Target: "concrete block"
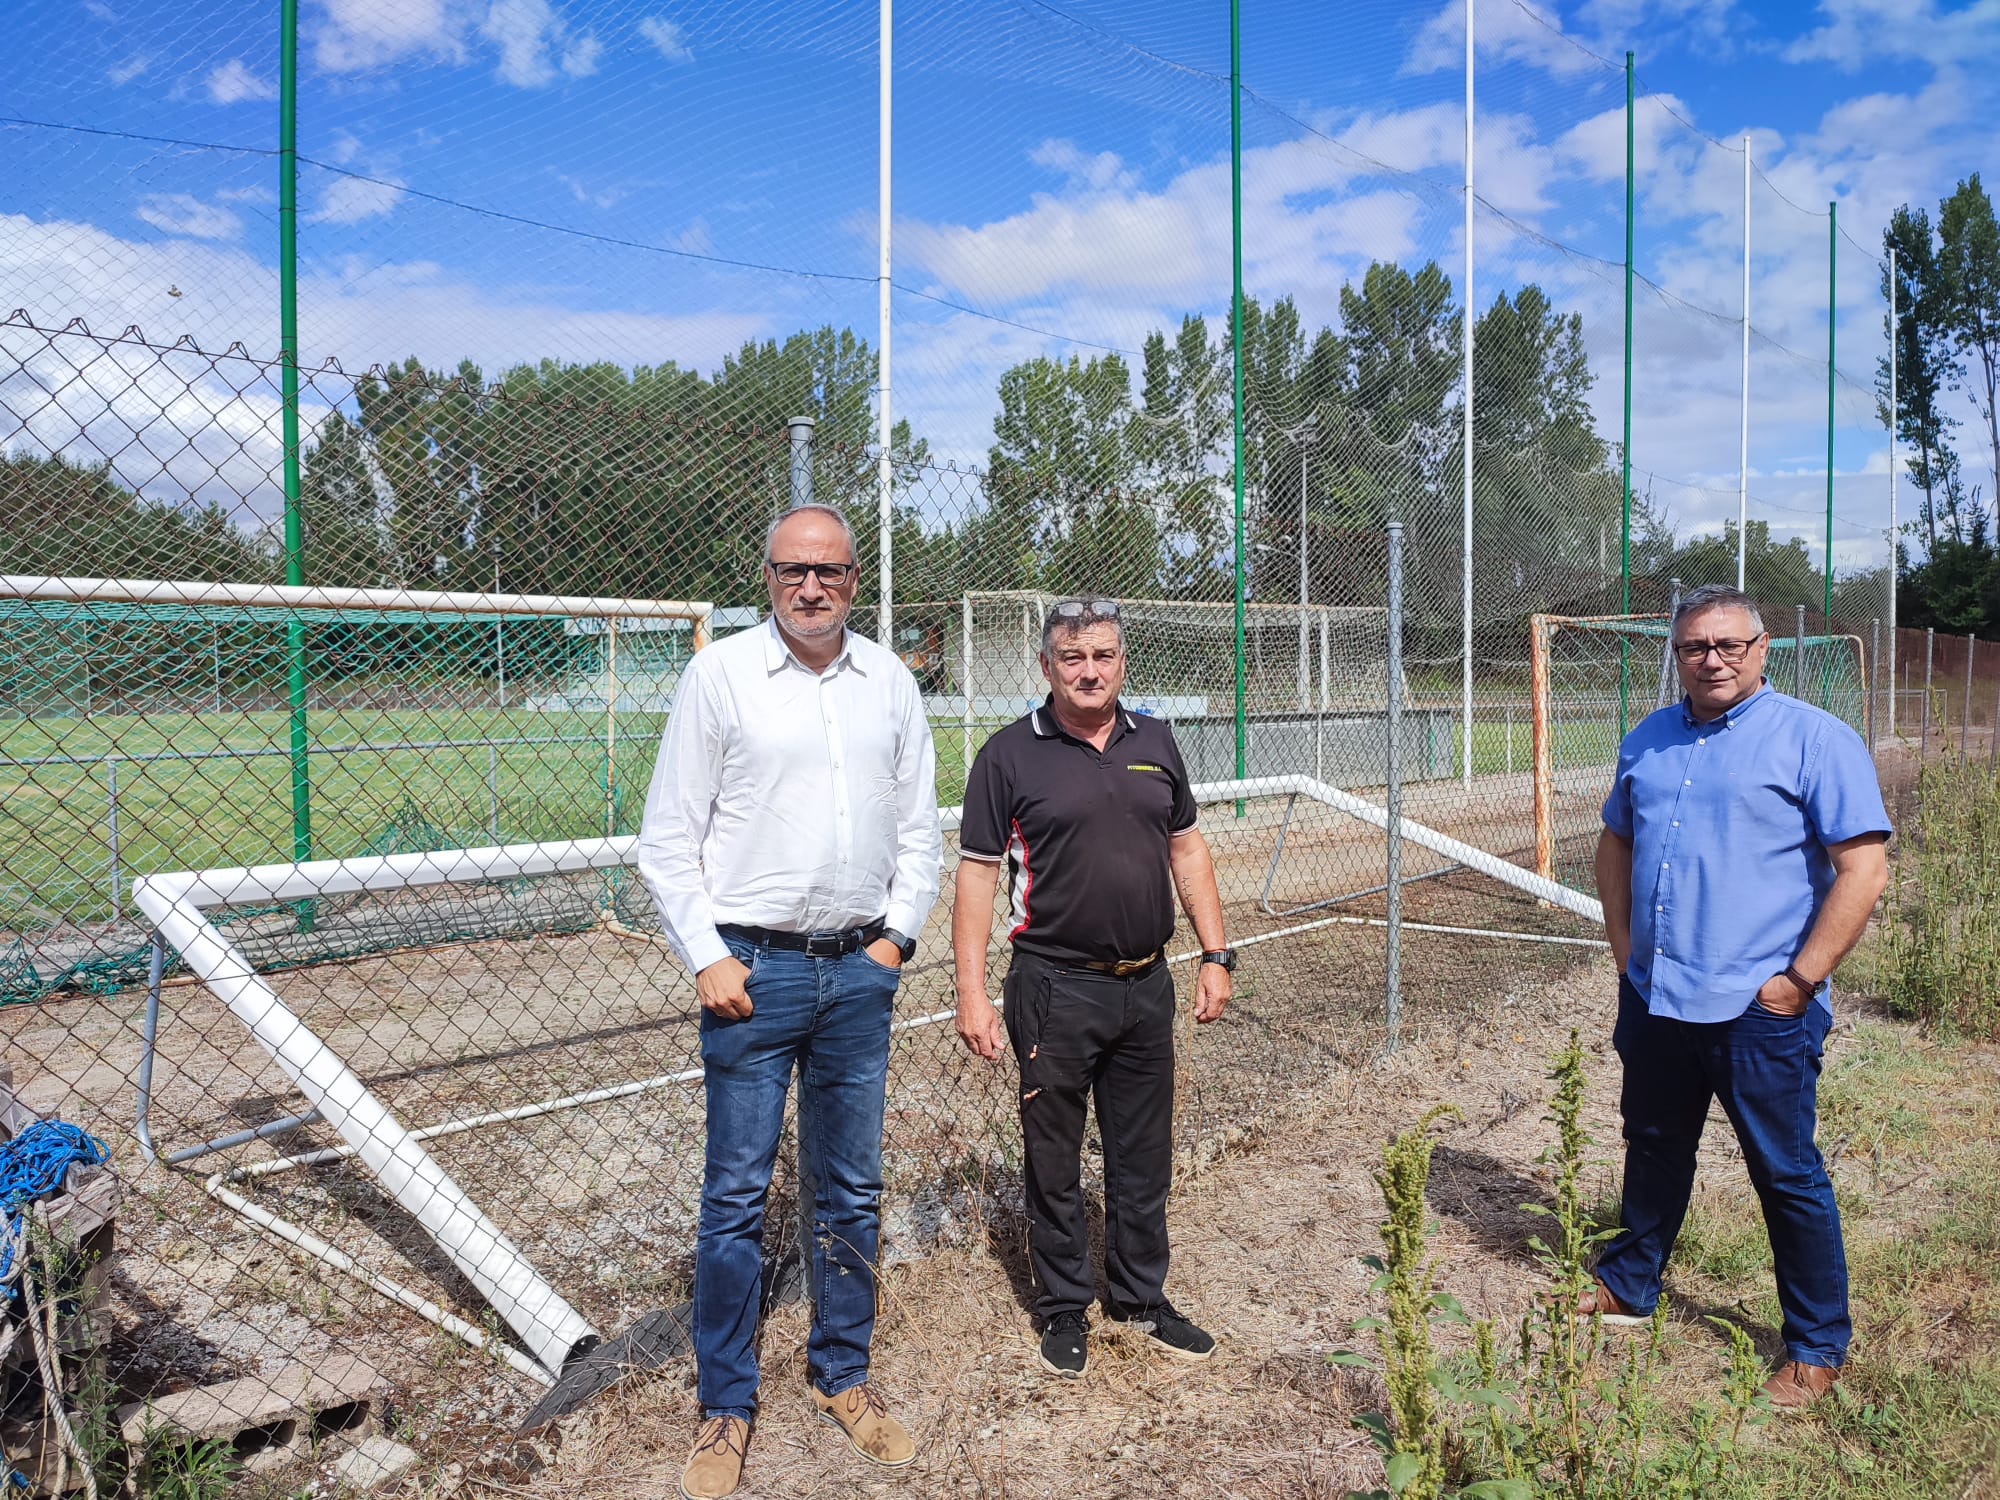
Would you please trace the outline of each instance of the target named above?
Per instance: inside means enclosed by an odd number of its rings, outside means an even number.
[[[279,1465],[325,1441],[369,1435],[380,1426],[388,1389],[386,1379],[368,1362],[355,1356],[333,1356],[314,1366],[293,1366],[271,1377],[244,1377],[121,1407],[117,1414],[123,1439],[137,1455],[149,1439],[179,1445],[210,1440],[227,1445],[246,1467],[256,1469]]]
[[[365,1492],[394,1482],[410,1472],[420,1461],[419,1455],[411,1448],[380,1435],[364,1437],[351,1451],[344,1454],[331,1466],[330,1473],[335,1480],[350,1488]]]

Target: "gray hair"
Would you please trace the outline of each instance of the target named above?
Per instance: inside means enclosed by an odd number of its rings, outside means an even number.
[[[1758,606],[1745,592],[1726,584],[1705,584],[1691,590],[1681,596],[1673,611],[1670,629],[1677,630],[1682,620],[1716,609],[1741,609],[1747,613],[1754,631],[1761,635],[1765,628]]]
[[[1043,660],[1048,661],[1055,635],[1059,632],[1070,636],[1099,624],[1111,624],[1117,632],[1119,648],[1124,650],[1126,643],[1122,620],[1115,610],[1115,602],[1098,595],[1083,595],[1056,601],[1045,614],[1040,651]],[[1063,604],[1082,604],[1086,606],[1082,614],[1074,617],[1063,617],[1055,612]],[[1099,602],[1113,603],[1114,613],[1100,614],[1088,607]]]
[[[858,563],[859,557],[853,530],[845,515],[833,506],[817,503],[809,503],[792,507],[778,513],[768,525],[764,547],[764,561],[768,564],[774,561],[773,546],[777,532],[788,519],[804,514],[816,514],[832,520],[839,528],[848,545],[851,560]]]

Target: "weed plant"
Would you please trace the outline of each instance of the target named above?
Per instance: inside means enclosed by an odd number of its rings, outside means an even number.
[[[1729,1487],[1747,1423],[1760,1407],[1763,1369],[1747,1333],[1724,1320],[1715,1320],[1729,1337],[1728,1367],[1719,1401],[1702,1403],[1670,1423],[1650,1389],[1669,1320],[1663,1298],[1646,1331],[1615,1357],[1608,1353],[1600,1320],[1576,1318],[1573,1311],[1592,1282],[1591,1257],[1617,1230],[1600,1228],[1588,1210],[1581,1184],[1591,1139],[1581,1125],[1584,1086],[1583,1051],[1575,1031],[1555,1060],[1550,1114],[1555,1140],[1542,1157],[1555,1179],[1555,1205],[1525,1205],[1551,1223],[1529,1243],[1551,1286],[1520,1320],[1508,1349],[1489,1320],[1472,1321],[1438,1281],[1425,1202],[1435,1122],[1450,1110],[1438,1109],[1388,1143],[1377,1179],[1385,1200],[1384,1255],[1370,1259],[1385,1315],[1358,1321],[1356,1331],[1373,1335],[1383,1362],[1388,1411],[1359,1419],[1385,1452],[1387,1489],[1373,1500],[1626,1500],[1715,1495]],[[1470,1325],[1470,1350],[1440,1354],[1434,1331],[1453,1325]],[[1337,1364],[1369,1367],[1366,1357],[1345,1351],[1329,1357]]]
[[[1979,762],[1946,757],[1926,762],[1920,769],[1914,817],[1902,831],[1879,947],[1877,982],[1893,1009],[1941,1032],[1988,1039],[2000,1037],[2000,782]]]

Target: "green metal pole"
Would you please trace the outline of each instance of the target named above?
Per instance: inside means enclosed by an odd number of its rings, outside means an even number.
[[[301,491],[297,303],[297,90],[298,0],[281,0],[280,167],[280,297],[283,422],[284,541],[287,585],[304,585]],[[312,858],[308,753],[306,632],[303,622],[294,615],[287,626],[294,859],[302,861]],[[310,926],[310,907],[301,910],[301,926]]]
[[[1635,228],[1635,53],[1626,52],[1626,179],[1624,309],[1624,386],[1623,399],[1621,517],[1621,615],[1632,613],[1631,564],[1632,489],[1632,416]],[[1620,709],[1619,732],[1622,740],[1629,723],[1630,670],[1628,642],[1620,635]]]
[[[1829,201],[1828,424],[1827,445],[1825,559],[1823,621],[1822,633],[1830,639],[1822,649],[1822,707],[1831,710],[1831,650],[1834,565],[1833,560],[1835,408],[1836,378],[1835,349],[1837,230],[1837,202]]]
[[[1243,268],[1240,0],[1231,0],[1231,168],[1233,268],[1232,334],[1234,454],[1233,464],[1234,510],[1235,763],[1237,779],[1247,777],[1246,569],[1244,429],[1244,313]],[[1236,811],[1240,817],[1245,809],[1239,801]]]

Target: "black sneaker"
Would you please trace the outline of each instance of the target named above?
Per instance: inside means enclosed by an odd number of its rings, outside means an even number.
[[[1071,1311],[1055,1314],[1046,1324],[1040,1344],[1040,1365],[1049,1373],[1065,1379],[1079,1379],[1084,1374],[1088,1360],[1088,1320],[1083,1312]]]
[[[1211,1357],[1216,1348],[1216,1340],[1177,1311],[1170,1303],[1163,1302],[1148,1310],[1130,1315],[1112,1315],[1113,1321],[1142,1334],[1174,1358],[1192,1362],[1201,1362]]]

